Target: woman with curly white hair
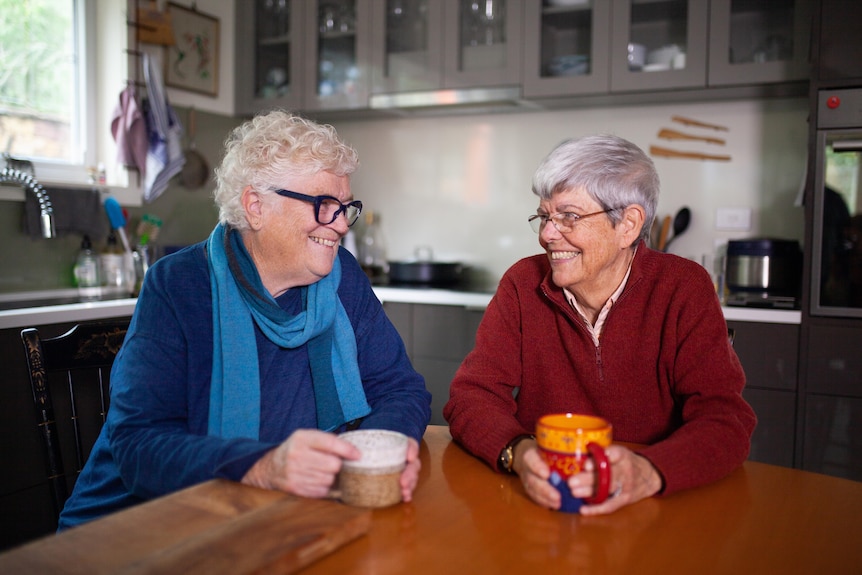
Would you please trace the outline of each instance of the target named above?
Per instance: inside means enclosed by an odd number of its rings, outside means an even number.
[[[356,152],[338,138],[334,130],[280,110],[258,116],[236,128],[227,140],[225,159],[216,171],[219,223],[207,240],[160,259],[148,270],[128,333],[113,367],[111,401],[108,418],[60,518],[60,530],[215,477],[309,497],[326,497],[344,460],[359,458],[359,451],[336,434],[351,428],[380,428],[402,432],[410,438],[406,467],[401,476],[402,498],[410,501],[419,473],[418,445],[430,417],[430,396],[420,375],[413,370],[397,332],[387,318],[361,267],[339,243],[363,208],[352,196],[349,177],[359,165]]]

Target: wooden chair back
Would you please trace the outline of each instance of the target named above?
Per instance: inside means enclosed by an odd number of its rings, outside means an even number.
[[[48,483],[52,494],[56,517],[58,517],[104,423],[109,404],[110,369],[125,337],[129,319],[115,321],[84,323],[75,326],[67,332],[57,337],[42,339],[37,328],[27,328],[21,332],[39,428],[43,443]]]

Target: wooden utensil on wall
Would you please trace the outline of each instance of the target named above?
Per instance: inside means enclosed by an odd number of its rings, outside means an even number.
[[[670,140],[691,140],[707,142],[707,143],[721,145],[725,145],[726,141],[724,139],[711,137],[692,135],[670,129],[661,129],[658,134],[659,138]]]
[[[672,116],[671,120],[688,126],[692,126],[711,129],[719,131],[730,131],[727,127],[719,125],[703,122],[696,120],[680,116]]]
[[[679,158],[704,160],[727,161],[731,161],[731,156],[727,155],[708,154],[675,150],[656,146],[650,146],[650,155],[672,158]]]

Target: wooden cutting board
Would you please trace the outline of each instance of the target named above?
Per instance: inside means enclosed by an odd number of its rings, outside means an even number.
[[[278,492],[259,489],[223,480],[213,480],[55,535],[41,539],[0,555],[0,573],[158,574],[162,573],[203,574],[223,573],[240,574],[269,572],[292,573],[366,533],[370,529],[371,511],[347,506],[330,500],[305,499]]]

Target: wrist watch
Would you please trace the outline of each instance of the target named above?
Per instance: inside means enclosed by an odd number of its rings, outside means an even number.
[[[499,456],[498,460],[500,468],[507,473],[514,474],[513,464],[514,466],[514,452],[515,448],[522,440],[529,439],[535,439],[535,436],[531,434],[523,434],[515,437],[504,447]]]

